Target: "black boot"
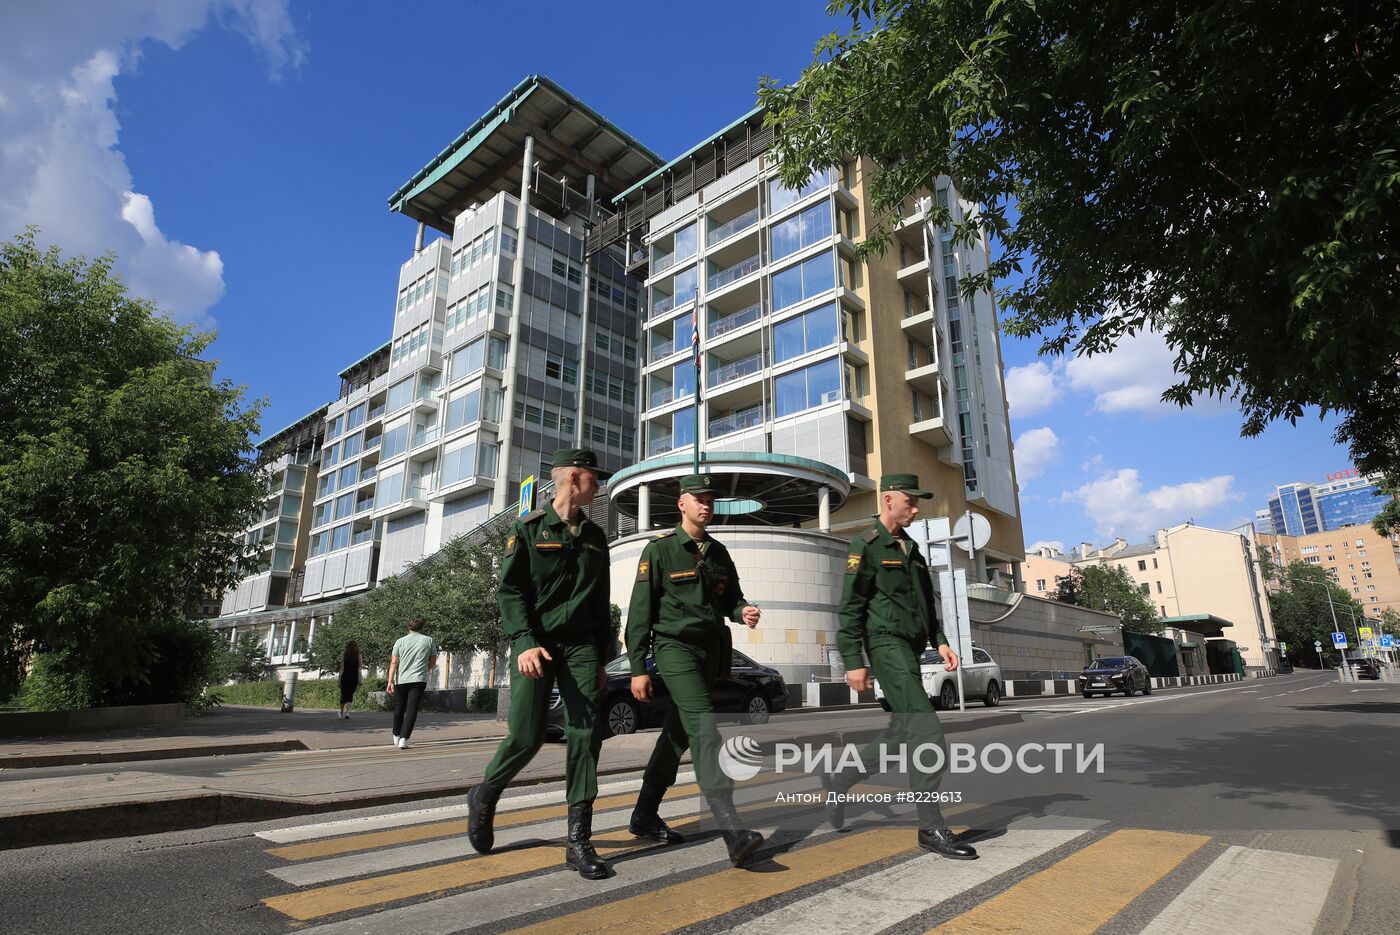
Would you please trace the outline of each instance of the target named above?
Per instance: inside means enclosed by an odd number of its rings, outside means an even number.
[[[731,799],[727,797],[721,798],[716,797],[710,800],[710,806],[725,841],[731,863],[736,867],[741,866],[757,851],[764,841],[762,835],[757,832],[739,828],[739,821]]]
[[[669,828],[659,814],[659,806],[666,789],[664,787],[643,783],[640,793],[629,822],[629,831],[635,836],[650,839],[666,844],[678,844],[683,842],[683,836]]]
[[[962,842],[949,830],[936,803],[918,803],[919,830],[917,837],[919,847],[950,859],[973,860],[979,858],[976,850],[968,844]]]
[[[476,785],[470,790],[467,798],[469,811],[468,826],[468,840],[474,850],[481,854],[489,854],[494,844],[494,830],[493,825],[496,806],[502,790],[488,785],[483,782]]]
[[[845,804],[835,797],[845,793],[849,787],[844,785],[839,776],[823,773],[820,777],[823,794],[824,807],[827,819],[833,829],[839,831],[844,827],[845,811]]]
[[[566,848],[566,864],[577,871],[582,878],[593,880],[606,878],[609,873],[609,866],[595,851],[591,843],[591,828],[593,807],[591,803],[568,806],[568,842]]]

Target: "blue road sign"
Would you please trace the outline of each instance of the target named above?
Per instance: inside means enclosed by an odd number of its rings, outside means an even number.
[[[1333,632],[1332,637],[1334,648],[1347,648],[1348,644],[1346,634],[1342,632]]]
[[[1390,635],[1382,635],[1380,638],[1380,647],[1384,649],[1389,649],[1393,647],[1393,637]]]

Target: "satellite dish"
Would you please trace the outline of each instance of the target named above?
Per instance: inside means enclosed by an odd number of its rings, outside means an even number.
[[[953,529],[953,538],[960,546],[974,551],[979,550],[986,546],[990,539],[991,533],[990,523],[985,516],[977,513],[968,513],[958,519]]]

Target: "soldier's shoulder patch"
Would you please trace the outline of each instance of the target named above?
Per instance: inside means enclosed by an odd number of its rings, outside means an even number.
[[[546,512],[544,509],[536,509],[525,514],[519,518],[519,522],[524,523],[534,522],[544,516]]]
[[[637,581],[648,581],[650,577],[651,564],[650,560],[643,558],[638,562]]]
[[[865,543],[874,543],[879,537],[879,530],[872,528],[860,537]]]
[[[517,534],[511,534],[506,541],[504,549],[504,555],[509,556],[514,554],[518,538]]]
[[[653,540],[661,540],[674,535],[674,530],[666,530],[655,535]]]
[[[846,563],[846,573],[851,574],[855,573],[859,570],[862,559],[861,553],[852,553],[847,556]]]

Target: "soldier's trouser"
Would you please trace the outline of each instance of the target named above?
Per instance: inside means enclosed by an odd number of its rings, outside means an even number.
[[[716,727],[711,691],[719,676],[722,661],[720,640],[710,646],[700,647],[657,636],[654,651],[657,668],[671,696],[672,703],[644,774],[643,782],[665,788],[674,784],[682,755],[690,748],[698,782],[707,798],[731,796],[733,781],[719,769],[720,736]]]
[[[564,727],[566,746],[566,801],[571,805],[592,803],[597,796],[597,766],[602,737],[595,729],[599,714],[599,657],[595,645],[546,646],[553,659],[544,662],[545,677],[533,679],[520,674],[514,654],[510,658],[510,708],[508,716],[508,736],[501,743],[482,780],[487,785],[502,789],[532,759],[544,741],[552,688],[557,682],[564,711]]]
[[[876,638],[866,647],[874,676],[878,680],[891,709],[891,720],[886,730],[861,752],[861,760],[872,774],[879,769],[881,743],[891,752],[902,743],[905,747],[909,787],[917,791],[937,791],[947,767],[947,748],[939,719],[922,684],[919,659],[923,648],[896,638]],[[935,744],[942,749],[943,757],[938,760],[939,769],[935,772],[924,772],[915,766],[914,749],[922,744]],[[928,765],[934,765],[933,755],[919,758]]]

